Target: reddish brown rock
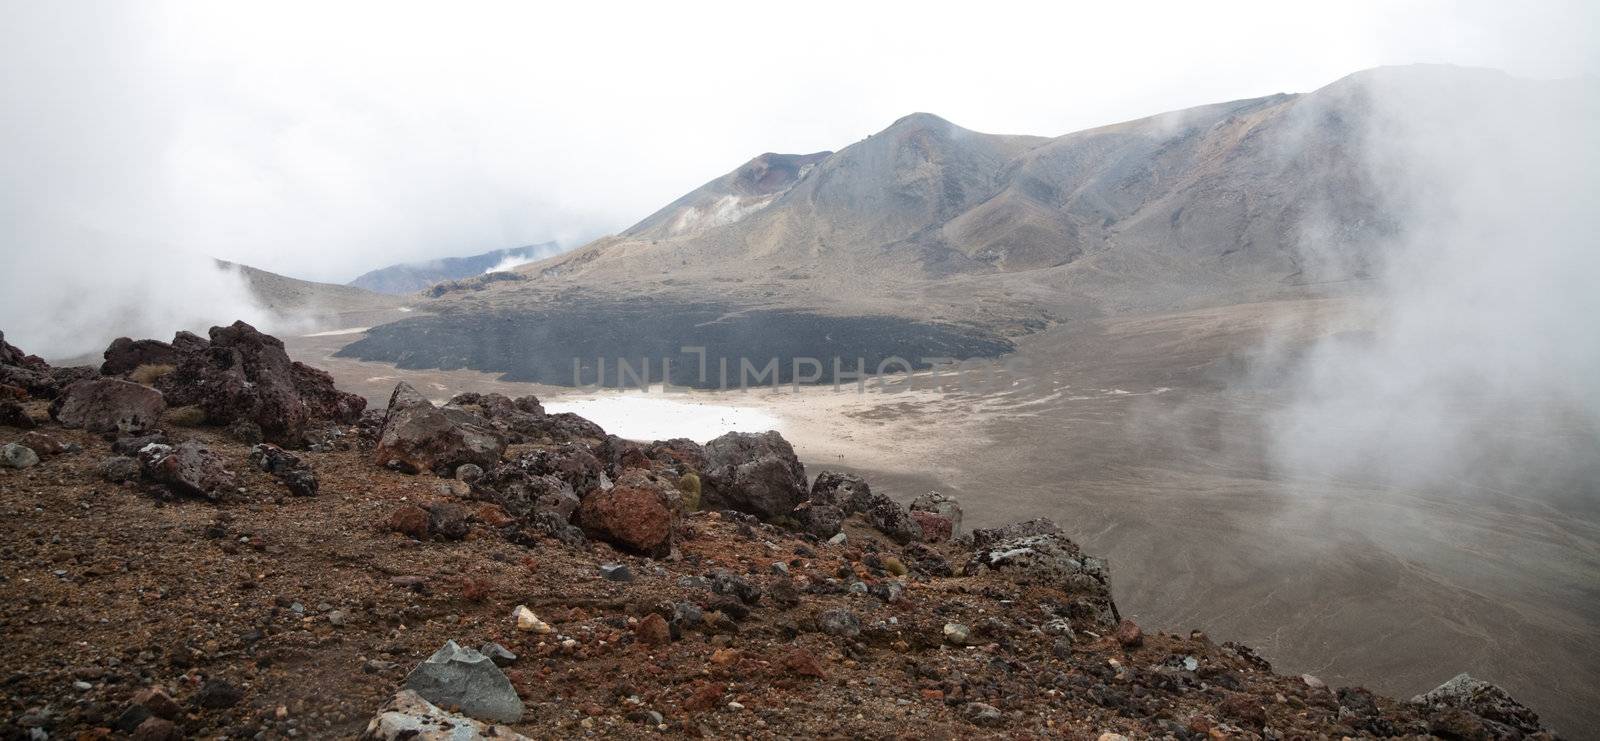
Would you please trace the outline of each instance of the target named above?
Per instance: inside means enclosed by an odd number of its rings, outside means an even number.
[[[181,713],[181,707],[161,687],[150,687],[140,691],[133,696],[132,702],[149,710],[154,716],[168,720],[175,720]]]
[[[634,628],[635,637],[642,643],[648,646],[661,646],[670,643],[671,639],[670,628],[664,618],[657,614],[651,613],[639,621]]]
[[[724,692],[723,686],[702,680],[695,680],[687,697],[682,704],[683,709],[692,712],[701,712],[713,709],[719,705]]]
[[[41,457],[55,456],[66,452],[66,446],[54,438],[39,432],[28,432],[18,441],[23,445],[31,449]]]
[[[632,551],[653,555],[664,555],[671,550],[673,534],[681,516],[678,490],[650,473],[634,469],[626,471],[611,489],[590,491],[578,508],[578,525],[591,537],[607,541]]]
[[[928,511],[912,510],[909,515],[921,526],[923,539],[928,542],[933,543],[945,542],[953,536],[954,524],[950,518],[943,515]]]
[[[151,716],[143,721],[131,734],[131,738],[135,741],[180,741],[184,737],[172,720]]]
[[[210,424],[227,425],[245,419],[259,426],[266,440],[288,447],[302,447],[308,427],[317,422],[355,423],[366,404],[363,397],[338,391],[328,373],[290,360],[281,341],[241,321],[227,327],[212,327],[208,344],[198,339],[176,338],[172,347],[187,349],[175,370],[161,377],[157,384],[173,406],[199,406]]]
[[[1123,619],[1116,628],[1115,636],[1119,644],[1125,648],[1131,649],[1143,645],[1144,637],[1141,628],[1131,620]]]
[[[790,673],[799,676],[822,678],[826,677],[826,672],[812,653],[799,649],[795,649],[785,656],[780,662],[780,666]]]
[[[151,339],[134,340],[125,336],[113,341],[103,353],[104,361],[98,371],[103,375],[111,376],[128,374],[142,365],[161,365],[176,366],[183,358],[183,353],[169,343]]]
[[[167,405],[162,393],[147,386],[112,378],[101,378],[76,382],[63,389],[50,408],[50,415],[65,427],[86,429],[93,432],[106,432],[115,431],[126,434],[138,434],[155,427]]]
[[[413,504],[406,504],[393,511],[382,524],[382,529],[403,534],[419,540],[425,540],[429,533],[429,511]]]
[[[1267,717],[1265,709],[1259,699],[1252,695],[1244,693],[1235,693],[1223,700],[1217,707],[1219,713],[1223,716],[1246,728],[1255,729],[1260,729],[1267,723]]]

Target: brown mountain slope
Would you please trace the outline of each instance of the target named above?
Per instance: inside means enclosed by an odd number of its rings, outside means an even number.
[[[1281,95],[1209,105],[1048,139],[975,133],[928,114],[914,114],[834,154],[765,155],[695,191],[625,232],[526,269],[530,276],[601,290],[608,286],[703,286],[712,279],[722,283],[779,281],[767,296],[795,298],[823,284],[892,295],[895,285],[928,285],[970,277],[1030,273],[1024,284],[1043,281],[1074,297],[1114,309],[1166,298],[1174,302],[1215,301],[1244,293],[1360,276],[1373,249],[1392,228],[1356,153],[1368,123],[1365,99],[1373,80],[1412,74],[1474,82],[1487,71],[1406,68],[1369,71],[1304,95]],[[1330,236],[1307,225],[1340,224],[1341,259],[1307,268],[1301,242]],[[750,187],[758,178],[774,174],[763,188]]]

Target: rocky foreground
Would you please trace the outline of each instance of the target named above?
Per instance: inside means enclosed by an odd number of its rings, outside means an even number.
[[[932,492],[904,507],[847,473],[808,474],[779,434],[728,434],[709,443],[622,441],[576,415],[546,414],[536,398],[464,394],[441,406],[401,383],[383,411],[335,388],[328,374],[290,360],[276,339],[241,323],[163,341],[118,339],[99,368],[53,368],[0,340],[0,675],[0,738],[309,738],[441,739],[656,735],[774,737],[1334,738],[1338,737],[1553,738],[1534,714],[1492,685],[1463,676],[1408,702],[1326,685],[1312,676],[1280,676],[1249,648],[1193,633],[1147,632],[1117,613],[1106,562],[1083,553],[1054,523],[1038,520],[963,533],[959,504]]]

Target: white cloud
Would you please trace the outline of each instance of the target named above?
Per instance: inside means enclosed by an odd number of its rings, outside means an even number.
[[[132,277],[93,271],[104,255],[138,256],[133,265],[215,256],[311,279],[342,281],[376,266],[557,239],[569,243],[624,227],[677,196],[763,151],[804,152],[839,148],[914,110],[932,111],[979,131],[1052,134],[1218,100],[1311,89],[1354,70],[1379,64],[1430,61],[1495,66],[1530,75],[1594,73],[1597,53],[1584,37],[1600,13],[1590,4],[1567,2],[1504,9],[1489,3],[1342,3],[1316,7],[1264,1],[1218,4],[816,3],[797,8],[736,3],[626,5],[479,3],[448,7],[421,3],[5,3],[0,38],[4,114],[0,124],[1,307],[7,318],[22,316],[38,292],[105,293]],[[49,270],[66,283],[39,285],[29,268],[52,260],[77,270]]]

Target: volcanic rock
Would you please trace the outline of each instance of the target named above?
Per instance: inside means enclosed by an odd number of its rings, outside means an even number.
[[[513,723],[520,720],[524,709],[522,701],[501,669],[489,658],[474,650],[462,647],[452,640],[415,668],[406,679],[404,686],[432,704],[459,708],[462,713],[471,717],[494,722]]]
[[[707,460],[703,478],[702,507],[730,509],[769,519],[790,514],[806,497],[806,475],[790,444],[776,430],[763,433],[730,432],[711,441],[704,447]]]
[[[935,543],[948,541],[953,535],[954,525],[950,518],[936,513],[918,510],[913,510],[908,513],[921,529],[922,537],[926,542]]]
[[[995,528],[977,529],[972,532],[974,548],[981,549],[1000,541],[1029,536],[1060,533],[1060,529],[1054,522],[1046,518],[1037,518]]]
[[[198,442],[188,441],[175,447],[161,444],[151,444],[139,452],[143,475],[175,494],[216,500],[237,488],[238,484],[233,474],[225,468],[220,457]]]
[[[140,366],[147,365],[165,365],[174,366],[183,359],[183,353],[171,344],[153,339],[134,340],[126,337],[120,337],[113,341],[103,353],[104,361],[99,369],[100,374],[108,376],[118,376],[128,374]]]
[[[1104,560],[1084,554],[1076,543],[1056,532],[993,542],[976,550],[964,570],[968,575],[990,570],[999,571],[1020,584],[1038,583],[1061,589],[1074,596],[1072,617],[1100,630],[1108,630],[1120,623],[1109,585],[1109,569]]]
[[[168,394],[168,402],[175,406],[200,406],[210,424],[229,425],[242,418],[258,424],[265,439],[285,446],[300,447],[309,424],[321,422],[355,423],[366,404],[363,397],[338,391],[328,373],[290,360],[281,341],[241,321],[229,326],[210,328],[210,342],[201,347],[195,340],[175,341],[172,346],[189,348],[173,372],[163,375],[156,385]]]
[[[0,399],[0,426],[7,426],[22,429],[34,429],[38,424],[26,411],[21,404],[14,400],[8,399]]]
[[[1512,737],[1539,732],[1542,728],[1538,715],[1532,710],[1520,704],[1502,689],[1497,686],[1462,673],[1426,693],[1413,698],[1410,702],[1436,709],[1454,708],[1467,711],[1481,718],[1495,737]]]
[[[933,517],[918,516],[916,513],[941,517],[949,522],[949,532],[946,539],[960,532],[963,513],[959,503],[955,498],[937,491],[930,491],[913,499],[909,507],[920,523],[933,522]],[[935,524],[935,529],[943,530],[943,526]]]
[[[706,449],[694,441],[686,438],[675,438],[669,440],[653,442],[644,447],[645,455],[658,464],[675,470],[679,473],[697,473],[705,470],[708,464]]]
[[[885,495],[872,492],[865,479],[852,474],[824,471],[819,473],[811,488],[808,502],[792,512],[803,529],[819,537],[829,537],[837,533],[844,517],[856,513],[862,514],[872,526],[902,544],[923,539],[923,533],[920,525],[907,510]]]
[[[415,691],[407,689],[399,692],[384,705],[369,723],[360,738],[364,741],[500,741],[532,741],[528,737],[457,714],[448,712],[429,702]]]
[[[252,447],[249,460],[263,471],[277,478],[295,496],[314,496],[318,493],[319,483],[314,471],[296,456],[277,446],[269,443],[261,443]]]
[[[37,465],[40,461],[39,456],[29,447],[16,443],[9,443],[0,448],[0,466],[17,469],[27,468]]]
[[[602,539],[630,550],[650,555],[665,555],[671,550],[674,531],[679,521],[681,504],[677,489],[648,472],[635,469],[626,471],[610,489],[591,491],[583,500],[578,510],[578,524],[589,537]]]
[[[139,461],[130,457],[118,455],[107,457],[101,461],[99,468],[99,475],[107,481],[114,483],[137,480],[141,475],[141,466]]]
[[[49,457],[67,452],[67,447],[54,438],[39,432],[28,432],[17,442],[26,446],[42,457]]]
[[[411,473],[430,471],[452,471],[458,464],[471,463],[487,468],[498,463],[506,444],[504,438],[481,417],[461,409],[436,407],[407,383],[401,381],[394,390],[374,455],[376,463]]]
[[[138,434],[157,425],[167,404],[161,392],[143,385],[112,378],[100,378],[73,383],[63,389],[50,407],[50,415],[65,427],[86,429],[92,432],[105,432],[116,431],[125,434]]]

